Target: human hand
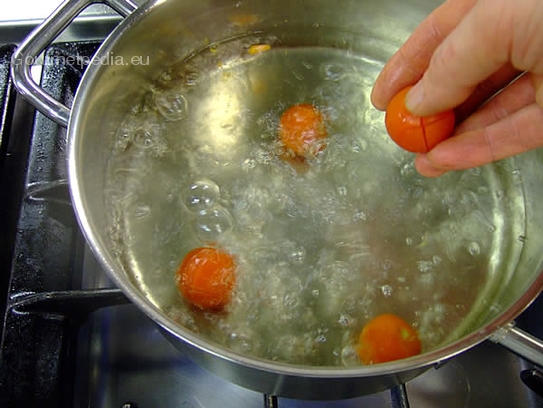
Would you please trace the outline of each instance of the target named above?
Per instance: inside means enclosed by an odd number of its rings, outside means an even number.
[[[543,146],[543,23],[543,0],[448,0],[427,17],[385,66],[376,81],[371,96],[372,102],[376,108],[384,110],[393,96],[408,85],[416,84],[406,98],[407,107],[414,114],[423,116],[454,108],[457,118],[457,126],[452,137],[442,142],[429,152],[416,155],[415,166],[423,176],[435,177],[450,171],[476,167],[539,147]]]

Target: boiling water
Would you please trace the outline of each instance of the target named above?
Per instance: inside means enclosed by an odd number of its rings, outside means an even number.
[[[170,68],[124,121],[116,137],[111,163],[108,191],[114,216],[112,232],[120,255],[133,279],[149,299],[176,321],[199,334],[239,352],[287,363],[318,365],[359,365],[355,351],[358,334],[368,320],[383,312],[396,313],[415,326],[427,351],[457,336],[467,316],[488,308],[501,278],[514,268],[523,226],[522,191],[513,174],[497,165],[447,175],[437,179],[423,179],[412,167],[413,156],[400,150],[386,135],[382,114],[371,106],[368,93],[383,63],[345,50],[311,47],[281,47],[273,45],[268,52],[252,55],[246,52],[253,38],[242,38],[210,47]],[[201,312],[187,305],[177,291],[173,276],[185,254],[194,247],[217,244],[236,256],[237,280],[232,304],[222,313]],[[325,150],[302,165],[289,163],[280,157],[281,147],[276,137],[280,114],[294,103],[311,103],[324,113],[329,136]]]

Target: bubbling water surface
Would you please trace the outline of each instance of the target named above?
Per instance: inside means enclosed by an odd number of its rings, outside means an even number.
[[[321,365],[357,365],[356,340],[363,325],[378,313],[396,313],[416,327],[426,351],[451,339],[475,305],[490,299],[502,270],[512,269],[521,246],[515,238],[522,234],[522,207],[520,186],[511,183],[493,166],[446,175],[438,179],[424,179],[414,170],[411,155],[400,150],[386,135],[382,114],[370,106],[369,91],[383,63],[345,50],[316,47],[273,47],[269,51],[255,55],[246,53],[247,46],[263,39],[243,38],[219,44],[175,65],[166,71],[143,104],[134,107],[118,131],[113,149],[108,187],[116,248],[133,279],[152,302],[179,323],[209,339],[241,353],[294,364]],[[224,313],[211,313],[190,308],[176,290],[174,274],[185,254],[197,246],[218,245],[234,255],[237,263],[237,281],[232,302]],[[295,165],[281,158],[282,147],[276,138],[280,114],[294,103],[311,103],[324,113],[328,135],[325,149],[304,163]]]

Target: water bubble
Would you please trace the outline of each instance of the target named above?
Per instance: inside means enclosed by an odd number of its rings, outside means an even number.
[[[304,247],[299,247],[292,250],[291,251],[288,255],[289,259],[294,263],[299,264],[303,264],[306,255],[306,251]]]
[[[425,273],[429,272],[433,267],[434,265],[433,261],[428,261],[420,260],[422,261],[417,261],[417,266],[420,272]]]
[[[315,343],[322,343],[326,342],[327,339],[325,335],[321,334],[319,334],[315,339]]]
[[[277,344],[275,350],[279,357],[294,362],[300,362],[305,360],[305,358],[311,354],[313,350],[313,342],[308,333],[301,336],[297,336],[288,334],[282,336],[277,339]]]
[[[233,226],[233,220],[229,212],[224,207],[216,207],[211,209],[200,212],[194,220],[194,225],[198,238],[205,242],[216,242],[220,236],[232,230]]]
[[[365,139],[355,140],[357,139],[353,140],[350,146],[352,152],[357,153],[363,152],[367,151],[368,147],[368,143]]]
[[[351,315],[343,313],[340,313],[338,320],[338,322],[341,326],[346,327],[350,327],[354,325],[355,320]]]
[[[421,187],[417,187],[413,189],[412,194],[413,198],[415,199],[419,199],[422,195],[424,193],[424,189]]]
[[[393,261],[389,259],[385,259],[381,264],[381,269],[384,271],[388,271],[391,269],[393,265]]]
[[[336,316],[343,311],[347,304],[351,299],[351,289],[355,283],[357,276],[352,270],[349,264],[343,261],[333,261],[321,269],[317,277],[319,285],[324,289],[325,296],[321,297],[322,304],[320,304],[322,314],[326,316]]]
[[[228,346],[232,348],[233,350],[244,353],[250,353],[254,351],[259,348],[259,344],[258,337],[253,330],[244,326],[232,330],[228,337]]]
[[[143,204],[137,206],[134,211],[134,217],[138,219],[142,219],[146,218],[150,215],[151,211],[151,209],[149,205]]]
[[[480,245],[475,241],[473,241],[469,243],[468,247],[468,251],[472,256],[476,256],[480,254],[481,252]]]
[[[269,150],[259,149],[255,154],[256,161],[261,164],[265,165],[270,164],[273,159],[274,155],[274,153],[273,152]]]
[[[338,186],[337,188],[336,186],[337,193],[341,196],[347,196],[347,194],[348,190],[346,186]]]
[[[135,135],[134,140],[135,144],[139,145],[139,146],[144,148],[148,148],[152,147],[153,143],[153,134],[152,130],[146,129],[141,129],[141,131],[137,132]]]
[[[426,286],[430,286],[434,285],[435,281],[435,277],[434,274],[426,273],[425,273],[418,278],[418,281],[422,284]]]
[[[214,206],[217,202],[220,196],[220,190],[218,185],[211,180],[205,179],[201,179],[190,185],[185,191],[183,195],[183,201],[186,207],[189,211],[197,213],[208,209]]]
[[[291,73],[294,78],[299,81],[303,81],[305,78],[300,72],[293,70],[292,69]]]
[[[164,71],[160,76],[158,80],[159,83],[164,84],[165,84],[171,81],[172,79],[172,73],[169,71]]]
[[[353,217],[353,221],[355,222],[362,221],[366,221],[368,217],[366,213],[365,212],[360,210],[356,210],[354,213]]]
[[[162,116],[171,121],[177,121],[186,117],[188,109],[186,98],[175,89],[171,89],[155,93],[154,98],[155,104],[157,109]]]
[[[197,85],[199,78],[199,76],[197,72],[187,72],[185,75],[185,84],[190,87],[193,86]]]
[[[341,361],[343,365],[348,366],[358,366],[361,364],[360,363],[356,349],[353,345],[350,344],[342,348],[341,353]]]
[[[467,172],[476,177],[480,175],[481,173],[481,169],[476,167],[477,168],[468,169]]]
[[[479,221],[486,227],[488,231],[492,232],[496,231],[497,227],[496,226],[481,210],[477,210],[473,212],[473,214],[476,218]]]
[[[131,141],[133,145],[150,152],[153,156],[160,157],[167,151],[167,146],[163,136],[163,128],[157,123],[149,122],[143,122],[133,130]]]
[[[302,61],[301,63],[305,68],[309,70],[313,68],[313,66],[310,62],[306,61]]]
[[[153,156],[158,157],[162,156],[167,150],[167,145],[163,136],[163,126],[159,123],[155,114],[147,114],[140,117],[128,116],[119,128],[116,135],[114,146],[114,151],[117,153],[125,152],[131,147],[135,147],[150,152]]]
[[[383,294],[385,297],[389,297],[392,295],[393,289],[390,285],[382,285],[381,288],[381,290]]]
[[[254,169],[256,166],[256,160],[252,158],[246,158],[242,163],[241,168],[247,171],[247,170]]]
[[[114,143],[114,151],[125,151],[130,144],[132,139],[131,128],[124,123],[119,129],[116,136]]]
[[[479,199],[477,195],[474,191],[470,190],[466,190],[461,193],[459,203],[467,206],[471,206],[475,207],[478,206],[479,200]]]
[[[322,76],[323,76],[325,80],[337,82],[343,77],[344,73],[344,67],[336,63],[327,62],[322,64],[320,68],[320,72]]]

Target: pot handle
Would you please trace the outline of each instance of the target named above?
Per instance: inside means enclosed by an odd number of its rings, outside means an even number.
[[[506,326],[499,329],[490,337],[491,341],[498,343],[524,358],[542,367],[543,367],[543,341],[529,334],[515,326],[514,321]]]
[[[29,35],[20,45],[12,57],[11,64],[11,74],[15,87],[22,96],[41,112],[62,126],[67,127],[70,114],[70,108],[53,98],[34,81],[31,74],[31,68],[36,59],[55,38],[85,9],[93,3],[102,3],[107,5],[125,18],[138,7],[130,0],[66,0],[46,19],[35,29]]]

